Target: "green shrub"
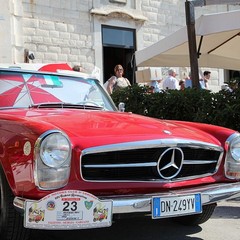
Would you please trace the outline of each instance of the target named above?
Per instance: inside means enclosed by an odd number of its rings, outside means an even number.
[[[170,90],[157,93],[150,93],[150,88],[147,86],[140,86],[136,84],[127,88],[116,91],[111,96],[116,105],[123,101],[126,105],[126,111],[161,119],[167,119],[199,122],[218,125],[230,128],[240,131],[240,88],[232,92],[222,91],[215,93],[206,90],[194,89],[185,89],[184,91],[174,90]]]

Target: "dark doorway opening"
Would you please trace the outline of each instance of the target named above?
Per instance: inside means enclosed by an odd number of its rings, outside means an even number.
[[[102,27],[103,45],[103,79],[105,83],[114,73],[114,69],[115,65],[120,64],[124,67],[124,76],[130,80],[131,84],[135,83],[134,75],[135,65],[134,67],[135,59],[134,61],[135,43],[135,30],[133,29],[120,28],[105,26]]]
[[[104,82],[108,80],[114,74],[113,70],[114,68],[117,64],[121,64],[123,66],[124,70],[124,76],[129,79],[129,80],[133,85],[134,77],[133,70],[134,70],[133,66],[133,62],[132,58],[134,51],[130,49],[126,49],[110,47],[104,47],[104,52],[103,50],[104,58]]]

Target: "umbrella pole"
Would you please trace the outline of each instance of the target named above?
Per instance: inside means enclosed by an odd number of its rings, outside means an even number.
[[[194,5],[192,2],[188,1],[185,2],[186,20],[187,30],[188,34],[189,52],[190,62],[191,74],[192,84],[193,88],[199,88],[199,78],[198,59],[198,54],[196,44],[195,22]]]

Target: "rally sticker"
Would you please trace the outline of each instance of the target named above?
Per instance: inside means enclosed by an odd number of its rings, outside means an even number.
[[[71,190],[64,191],[60,191],[46,196],[39,201],[32,201],[30,200],[26,201],[25,206],[24,225],[26,228],[45,229],[76,229],[91,228],[106,227],[111,226],[112,222],[112,201],[101,201],[95,196],[89,193],[83,191]]]

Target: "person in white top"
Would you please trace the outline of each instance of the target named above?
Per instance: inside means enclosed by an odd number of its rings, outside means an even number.
[[[211,72],[209,71],[204,71],[203,76],[204,74],[204,76],[205,89],[207,89],[209,88],[209,86],[208,86],[211,75]]]
[[[168,72],[168,77],[164,80],[163,85],[163,89],[167,90],[168,89],[177,89],[178,91],[179,87],[179,81],[175,78],[177,74],[176,73],[175,69],[169,69]]]
[[[114,71],[115,75],[110,78],[104,85],[104,86],[110,95],[111,93],[112,95],[113,91],[114,91],[118,89],[127,87],[131,85],[128,79],[124,77],[123,78],[124,70],[122,66],[122,65],[119,64],[114,67]]]
[[[162,91],[162,89],[160,87],[160,82],[163,80],[159,79],[161,80],[151,80],[150,86],[152,90],[153,93],[157,93]]]

